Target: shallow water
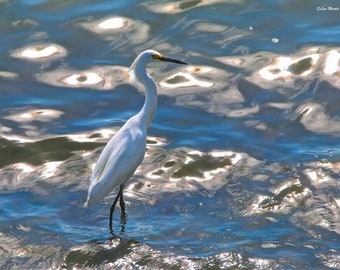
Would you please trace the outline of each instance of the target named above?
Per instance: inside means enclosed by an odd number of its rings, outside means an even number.
[[[0,269],[308,269],[340,269],[340,148],[340,55],[339,28],[340,4],[336,1],[233,1],[62,1],[0,1],[0,94],[0,195]],[[87,209],[83,208],[92,169],[104,145],[126,120],[141,108],[145,96],[128,80],[127,69],[138,53],[151,47],[165,54],[189,62],[188,66],[160,63],[150,64],[149,72],[158,82],[159,91],[158,112],[150,128],[146,157],[126,188],[127,222],[120,221],[119,210],[114,217],[114,236],[108,231],[108,212],[114,193],[102,202]]]

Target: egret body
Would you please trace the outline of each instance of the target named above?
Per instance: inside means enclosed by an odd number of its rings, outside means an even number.
[[[142,161],[144,157],[146,149],[146,144],[147,132],[156,112],[157,104],[157,87],[155,82],[151,76],[146,72],[146,65],[152,61],[165,61],[180,64],[187,64],[181,61],[166,57],[154,50],[147,50],[138,55],[130,69],[134,69],[135,77],[144,87],[146,95],[144,104],[141,110],[134,116],[130,118],[110,140],[103,150],[96,164],[91,176],[87,199],[85,206],[95,203],[101,200],[116,188],[119,187],[118,193],[110,209],[110,214],[109,223],[110,231],[112,231],[112,217],[117,201],[120,200],[121,213],[125,215],[125,204],[123,198],[123,190],[125,182],[131,178],[135,171]]]

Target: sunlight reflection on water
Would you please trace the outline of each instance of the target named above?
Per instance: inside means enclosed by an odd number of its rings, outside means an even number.
[[[63,68],[49,72],[45,72],[37,75],[37,79],[45,83],[61,87],[90,87],[95,89],[104,90],[110,90],[120,84],[124,82],[124,76],[128,70],[126,67],[114,66],[93,66],[91,69],[82,71],[76,71]]]
[[[0,69],[1,112],[0,127],[0,190],[2,201],[0,209],[0,264],[3,269],[23,268],[36,269],[104,268],[121,269],[200,269],[204,268],[295,269],[339,268],[340,200],[339,106],[340,54],[339,44],[333,32],[339,23],[336,13],[319,12],[313,3],[228,1],[190,1],[173,2],[142,1],[106,1],[100,2],[65,1],[62,5],[56,1],[0,1],[0,6],[9,15],[3,18],[0,53],[3,60]],[[140,50],[152,48],[190,63],[185,67],[158,63],[150,65],[149,72],[157,81],[159,88],[158,112],[150,129],[145,159],[133,178],[126,186],[127,223],[120,222],[117,212],[114,218],[115,237],[110,235],[107,228],[108,211],[113,194],[88,210],[83,208],[90,174],[104,145],[125,121],[140,109],[144,101],[143,91],[134,85],[133,72],[129,72],[128,67]]]
[[[55,44],[39,44],[35,46],[31,46],[23,48],[13,51],[12,56],[18,58],[22,58],[30,60],[40,60],[51,61],[51,60],[60,58],[64,57],[68,54],[67,53],[66,49],[59,45]]]

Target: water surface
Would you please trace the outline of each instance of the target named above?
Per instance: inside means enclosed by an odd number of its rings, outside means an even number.
[[[339,26],[340,4],[336,1],[179,1],[32,1],[0,1],[0,95],[0,195],[0,264],[2,269],[340,269],[340,190],[339,186],[340,164],[339,138],[340,134],[340,61]],[[163,63],[150,63],[149,72],[157,80],[159,91],[158,110],[149,132],[146,158],[126,187],[127,221],[121,222],[118,210],[114,217],[114,236],[108,230],[108,213],[114,194],[88,209],[83,208],[92,169],[104,145],[127,119],[139,111],[144,101],[144,93],[129,81],[127,74],[128,67],[140,52],[150,48],[190,63],[187,67]]]

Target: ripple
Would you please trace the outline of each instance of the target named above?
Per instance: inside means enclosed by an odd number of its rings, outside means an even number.
[[[183,99],[188,95],[192,96],[192,94],[204,93],[212,90],[213,89],[218,89],[225,86],[223,82],[213,80],[212,78],[216,76],[223,76],[227,78],[228,74],[224,70],[215,68],[208,66],[190,66],[186,67],[184,71],[177,72],[175,73],[171,73],[158,83],[161,87],[158,92],[165,95],[172,95],[176,96],[177,100],[177,104],[184,106],[193,106],[189,102],[189,100]],[[169,89],[174,90],[170,92]],[[174,91],[177,89],[179,91]],[[178,92],[180,94],[178,97]]]
[[[136,197],[140,200],[144,200],[151,204],[155,202],[160,192],[176,192],[184,190],[189,191],[194,191],[198,189],[199,184],[208,190],[216,190],[225,184],[225,177],[234,166],[246,158],[243,153],[237,153],[229,151],[214,151],[206,153],[199,151],[186,148],[177,148],[166,152],[150,145],[149,147],[148,154],[137,172],[137,175],[147,175],[135,183],[133,182],[127,186],[126,192],[127,196]]]
[[[52,191],[44,184],[48,183],[61,187],[69,185],[69,181],[62,180],[66,171],[73,167],[77,167],[78,172],[81,174],[85,167],[89,178],[90,176],[90,171],[96,162],[100,152],[95,150],[100,150],[117,131],[118,127],[114,129],[100,129],[87,133],[79,133],[69,134],[65,136],[47,136],[44,138],[37,137],[29,139],[15,135],[3,136],[0,140],[0,147],[2,150],[2,155],[6,156],[6,160],[0,159],[0,179],[2,179],[0,186],[0,190],[26,190],[28,189],[32,192],[40,194],[48,194]],[[151,149],[161,147],[167,142],[162,138],[151,137],[147,137],[147,147]],[[87,178],[81,186],[83,190],[87,189]]]
[[[214,86],[212,82],[201,81],[197,79],[193,76],[189,74],[181,72],[179,72],[160,82],[161,87],[174,88],[195,86],[207,88]]]
[[[34,20],[30,19],[19,19],[21,20],[17,20],[13,22],[12,23],[13,26],[19,28],[31,27],[35,27],[38,26],[38,22]]]
[[[12,72],[6,71],[0,71],[0,77],[7,79],[16,79],[20,76],[17,74]]]
[[[324,68],[323,71],[325,75],[325,78],[333,85],[338,88],[340,87],[340,49],[334,49],[325,54],[326,59],[324,64]]]
[[[2,233],[0,233],[0,242],[1,240],[0,249],[0,262],[3,269],[14,269],[22,267],[23,264],[22,261],[29,261],[31,265],[35,265],[37,268],[41,268],[48,269],[52,265],[56,265],[58,260],[57,257],[60,257],[62,252],[60,247],[51,245],[27,244],[27,243],[23,246],[22,240],[20,236]],[[31,228],[22,226],[19,225],[17,231],[19,235],[26,229],[31,234]]]
[[[62,68],[48,72],[41,73],[36,75],[37,79],[42,82],[56,86],[63,87],[67,86],[68,87],[76,88],[85,87],[93,88],[99,90],[107,90],[114,89],[116,86],[125,82],[128,70],[128,68],[121,66],[95,66],[87,70],[79,71],[67,68]]]
[[[303,77],[310,75],[313,70],[315,70],[315,65],[321,55],[315,54],[311,54],[310,56],[294,59],[290,57],[279,57],[275,59],[273,63],[265,67],[258,71],[258,74],[264,79],[270,81],[280,79],[286,79],[294,75],[298,75]]]
[[[151,10],[156,13],[178,13],[195,8],[201,6],[210,5],[221,2],[232,2],[232,0],[227,0],[229,1],[223,0],[208,0],[210,1],[202,0],[184,0],[186,1],[176,2],[172,2],[164,4],[158,4],[160,3],[154,4],[148,4],[147,7]]]
[[[12,142],[1,139],[0,143],[2,150],[2,154],[7,156],[7,160],[1,160],[0,177],[1,180],[0,187],[1,191],[28,191],[34,194],[38,194],[47,195],[52,193],[56,190],[50,187],[52,185],[59,189],[67,186],[72,185],[73,179],[64,179],[65,173],[75,170],[72,174],[79,179],[82,179],[82,174],[90,175],[91,164],[95,163],[95,159],[99,157],[95,152],[90,155],[88,152],[89,150],[93,151],[98,145],[98,143],[82,142],[71,141],[68,137],[56,137],[22,143],[19,145]],[[85,190],[87,187],[87,181],[82,181],[78,187]]]
[[[291,222],[314,235],[316,226],[340,235],[340,228],[339,203],[340,201],[338,180],[339,176],[339,162],[330,162],[320,161],[305,164],[305,169],[290,179],[282,179],[281,177],[275,180],[271,179],[273,183],[272,187],[268,189],[270,195],[264,194],[259,194],[255,195],[252,201],[241,213],[246,216],[263,215],[266,213],[279,213],[291,216]],[[268,175],[261,176],[260,174],[252,178],[253,181],[268,181]]]
[[[338,50],[330,50],[327,54],[325,62],[324,70],[324,74],[329,75],[334,75],[334,74],[338,75],[338,76],[340,75],[335,73],[340,73],[340,62],[339,64],[340,58],[340,54]]]
[[[314,133],[319,134],[326,134],[331,136],[340,137],[340,120],[335,117],[333,119],[326,113],[325,109],[322,105],[314,103],[308,102],[303,104],[298,107],[293,115],[293,119],[299,119],[299,122],[308,130]]]
[[[3,114],[4,123],[7,125],[0,125],[1,136],[11,141],[21,142],[22,143],[35,141],[35,139],[41,138],[46,131],[45,128],[46,126],[50,126],[54,121],[62,116],[64,112],[58,110],[41,108],[39,109],[15,108],[17,109],[12,109]]]
[[[139,44],[146,41],[149,36],[149,26],[145,23],[141,21],[134,20],[126,17],[115,16],[113,17],[108,17],[88,22],[83,22],[78,24],[83,28],[89,31],[100,35],[107,40],[111,40],[118,43],[120,47],[124,44]],[[112,34],[116,34],[113,37]]]
[[[223,269],[236,267],[240,265],[246,265],[252,268],[265,268],[278,269],[274,260],[254,257],[246,257],[240,253],[234,252],[224,252],[213,255],[203,257],[178,255],[168,250],[158,250],[146,244],[122,238],[115,237],[107,240],[103,243],[85,244],[77,246],[66,252],[63,262],[68,268],[89,267],[95,265],[99,265],[105,268],[116,269],[128,269],[132,264],[134,269],[157,268],[161,265],[165,269],[202,269],[209,268],[213,265],[217,265]],[[120,254],[127,254],[121,257]]]
[[[327,254],[320,254],[316,255],[321,261],[325,267],[333,269],[339,269],[340,267],[340,255],[335,252],[337,251],[334,250],[330,250],[332,251],[325,253]]]
[[[81,26],[90,31],[94,32],[98,34],[114,32],[117,31],[131,27],[132,23],[132,20],[122,17],[107,17],[109,18],[105,18],[89,22],[84,22],[80,24]]]
[[[188,153],[186,159],[180,168],[173,173],[170,179],[172,181],[176,181],[179,179],[183,179],[201,181],[205,181],[212,180],[218,174],[224,173],[227,167],[229,167],[233,164],[235,164],[242,158],[242,154],[236,154],[232,152],[213,152],[209,154],[204,154],[198,151],[192,151]],[[232,157],[232,159],[229,158]]]
[[[337,49],[329,50],[328,48],[320,47],[309,47],[302,50],[291,56],[276,56],[272,54],[268,54],[265,58],[259,53],[257,55],[249,56],[253,59],[246,59],[249,57],[243,57],[238,63],[235,59],[233,64],[231,59],[221,61],[236,65],[249,65],[252,60],[256,60],[259,64],[255,65],[258,67],[248,79],[260,86],[266,89],[271,89],[275,87],[281,86],[294,88],[296,80],[302,78],[308,80],[323,73],[322,79],[326,80],[336,87],[340,85],[340,80],[339,76],[340,66],[339,60],[340,58],[340,54]],[[270,63],[260,66],[259,65],[261,62],[265,64],[268,60]],[[301,89],[297,89],[298,92]]]
[[[99,29],[108,30],[112,30],[124,28],[127,24],[127,20],[124,18],[118,17],[113,18],[107,19],[99,23],[98,26]]]
[[[47,0],[16,1],[0,0],[5,15],[1,19],[2,68],[0,72],[1,106],[0,137],[0,189],[1,193],[0,226],[0,265],[5,269],[69,269],[97,268],[120,269],[211,269],[287,269],[339,267],[340,203],[339,173],[340,169],[338,144],[339,130],[340,49],[336,39],[339,28],[337,12],[317,12],[312,4],[297,5],[294,1],[245,1],[241,0],[125,1],[66,1],[60,2]],[[149,71],[160,83],[159,109],[147,141],[147,154],[137,172],[126,185],[127,221],[124,232],[111,239],[107,229],[108,208],[114,193],[104,201],[86,210],[82,208],[92,169],[105,145],[118,128],[99,126],[115,125],[137,110],[144,97],[135,90],[117,86],[118,92],[102,93],[90,89],[109,90],[126,81],[126,67],[111,66],[107,63],[126,63],[141,50],[152,47],[172,56],[183,54],[191,66],[149,65]],[[110,97],[122,102],[112,109]],[[119,219],[115,219],[115,230],[119,225]],[[85,106],[73,109],[75,103]]]
[[[220,33],[226,30],[227,28],[228,27],[224,25],[207,22],[199,22],[195,24],[195,29],[192,30],[195,32],[203,32],[216,33]]]
[[[299,179],[293,179],[295,180],[288,181],[276,187],[271,190],[272,196],[264,195],[257,195],[253,202],[247,209],[242,212],[245,216],[254,215],[268,211],[275,213],[282,213],[286,214],[290,213],[293,209],[299,207],[300,203],[311,195],[311,191],[306,187],[304,187]]]
[[[62,161],[57,161],[53,162],[46,162],[43,166],[42,170],[41,171],[41,177],[47,179],[53,177],[54,177],[58,174],[58,170],[60,166],[62,163]]]
[[[25,110],[18,113],[14,112],[4,117],[4,119],[6,119],[18,122],[29,122],[36,121],[45,122],[49,122],[54,119],[58,118],[65,113],[62,112],[57,110],[49,109],[28,109],[30,110]]]
[[[60,81],[65,84],[71,86],[93,85],[103,82],[104,79],[94,72],[82,72],[82,73],[70,75],[70,76],[62,78]]]
[[[19,49],[16,50],[11,53],[12,57],[24,59],[28,60],[39,61],[54,60],[65,57],[67,54],[67,50],[63,47],[57,44],[52,43],[50,44],[41,44],[33,45]]]
[[[218,57],[215,59],[225,64],[251,72],[250,76],[246,77],[248,81],[253,83],[265,89],[280,91],[291,89],[290,91],[300,92],[301,90],[296,84],[297,81],[303,79],[307,81],[315,78],[320,78],[320,73],[323,75],[321,80],[326,80],[337,88],[340,84],[340,56],[339,49],[330,49],[326,47],[306,47],[289,56],[278,55],[270,52],[260,52],[253,54],[243,55],[236,57],[232,56],[222,57]]]

